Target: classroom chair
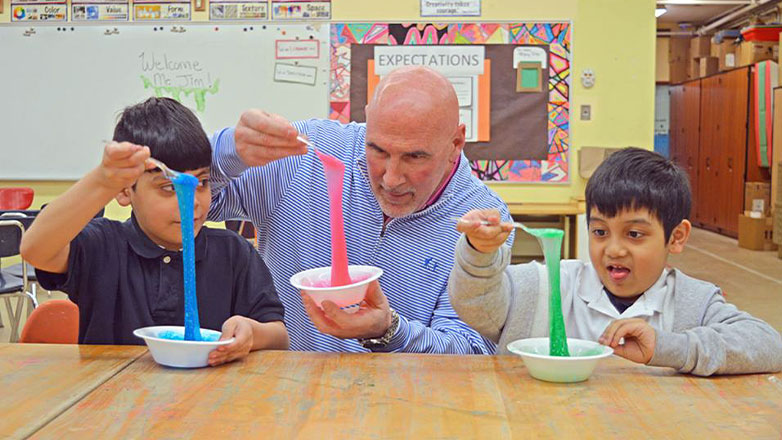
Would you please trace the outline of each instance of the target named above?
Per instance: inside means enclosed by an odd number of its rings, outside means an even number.
[[[9,317],[11,328],[9,342],[16,342],[18,338],[18,333],[24,301],[29,299],[31,308],[37,307],[37,301],[28,291],[28,279],[26,266],[23,266],[21,279],[5,271],[0,264],[0,295],[4,299]],[[4,219],[0,218],[0,259],[10,257],[19,256],[19,248],[25,229],[23,223],[17,219]],[[12,310],[10,298],[17,298],[16,309]],[[26,263],[22,259],[22,264]]]
[[[5,268],[4,272],[19,278],[23,278],[23,269],[27,270],[28,285],[31,289],[30,294],[37,300],[37,280],[33,266],[28,263],[23,264],[18,263]],[[36,216],[41,210],[12,210],[8,211],[0,211],[0,220],[7,219],[15,219],[21,222],[26,230],[30,227]],[[27,316],[32,312],[32,308],[28,308]]]
[[[34,189],[27,187],[8,187],[4,188],[0,188],[0,209],[5,210],[23,210],[28,208],[32,204],[34,195]]]
[[[20,343],[74,344],[78,343],[79,321],[79,311],[78,306],[69,300],[63,299],[55,299],[44,302],[37,308],[32,313],[25,324],[20,339]]]
[[[28,217],[20,220],[24,225],[27,230],[35,217],[48,204],[43,204],[40,210],[0,211],[0,218],[14,212],[23,213]],[[37,279],[34,267],[28,263],[26,263],[27,274],[32,297],[37,299],[37,291],[39,287],[37,283]],[[15,276],[21,278],[23,268],[21,263],[7,267],[6,272]],[[99,212],[93,217],[95,218],[104,217],[105,208],[101,208]],[[51,298],[51,292],[42,288],[47,293],[47,297]],[[33,309],[28,308],[28,318]]]

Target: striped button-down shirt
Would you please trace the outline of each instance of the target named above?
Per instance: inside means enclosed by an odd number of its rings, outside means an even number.
[[[293,123],[297,130],[307,136],[322,151],[344,161],[343,208],[349,264],[373,265],[383,269],[380,285],[390,304],[400,315],[399,327],[384,351],[432,353],[494,353],[494,345],[460,320],[449,302],[447,283],[453,263],[455,244],[460,236],[451,217],[462,215],[471,209],[499,207],[505,220],[511,219],[506,206],[500,198],[472,175],[466,158],[462,155],[458,169],[437,201],[423,210],[404,217],[390,219],[384,227],[383,213],[371,189],[368,176],[365,152],[365,124],[343,124],[327,120],[310,120]],[[285,308],[285,322],[290,335],[290,347],[295,350],[361,352],[366,350],[354,339],[344,340],[318,332],[304,310],[298,290],[289,283],[290,276],[302,270],[330,265],[330,234],[327,186],[322,165],[313,152],[272,162],[264,166],[248,168],[236,154],[233,129],[227,128],[214,134],[212,141],[214,151],[211,180],[212,201],[209,220],[249,219],[258,229],[259,251],[270,269],[280,298]]]

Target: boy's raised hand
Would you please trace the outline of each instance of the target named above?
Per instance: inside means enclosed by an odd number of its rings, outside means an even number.
[[[643,319],[635,318],[615,320],[607,327],[599,339],[599,343],[611,347],[618,356],[625,358],[634,362],[646,364],[651,360],[654,354],[656,341],[656,330]],[[619,342],[624,337],[624,344],[620,346]]]
[[[225,321],[222,327],[222,334],[219,340],[226,340],[231,338],[235,338],[233,343],[218,347],[209,354],[208,361],[210,366],[215,366],[245,357],[249,354],[253,346],[254,338],[252,325],[248,318],[236,315],[230,318]]]
[[[466,234],[468,241],[474,249],[484,253],[490,253],[495,251],[501,247],[505,242],[513,229],[512,223],[502,223],[499,211],[495,209],[487,209],[485,210],[472,210],[465,214],[457,224],[456,229],[460,232]],[[482,224],[482,222],[488,222],[488,224]]]
[[[112,189],[119,191],[134,184],[147,168],[155,167],[154,165],[145,163],[150,156],[150,151],[148,147],[136,145],[128,142],[110,142],[105,146],[102,161],[100,167],[101,172],[100,174],[106,186]]]

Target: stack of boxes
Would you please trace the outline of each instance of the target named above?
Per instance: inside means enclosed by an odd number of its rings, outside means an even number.
[[[779,45],[777,41],[742,41],[736,49],[736,53],[737,67],[741,67],[751,65],[762,61],[771,60],[777,60],[779,55]]]
[[[770,195],[772,206],[770,216],[770,220],[772,232],[772,240],[775,245],[778,245],[778,256],[782,260],[782,160],[777,160],[778,154],[775,158],[776,164],[771,166],[772,176]],[[775,138],[774,154],[779,150],[776,139]]]
[[[677,37],[670,38],[668,58],[669,66],[669,81],[673,84],[704,77],[720,72],[750,65],[767,60],[778,60],[780,43],[782,43],[782,32],[779,41],[743,41],[736,44],[736,36],[740,35],[738,31],[722,31],[712,40],[707,36],[689,38]],[[782,63],[780,69],[782,79]]]
[[[705,36],[695,37],[690,40],[690,57],[688,75],[692,78],[701,78],[718,72],[719,65],[718,58],[711,56],[710,37]]]
[[[688,72],[688,66],[690,54],[690,42],[689,38],[681,37],[670,37],[668,60],[669,62],[669,81],[673,84],[678,84],[694,78],[689,77]]]
[[[774,236],[773,232],[774,226],[770,206],[770,193],[771,185],[767,182],[746,182],[745,187],[745,199],[744,213],[739,215],[739,229],[738,246],[744,248],[754,250],[760,250],[765,251],[776,250],[777,246],[774,242]]]
[[[717,58],[718,68],[720,72],[726,71],[737,67],[736,56],[736,52],[737,46],[733,40],[722,40],[718,43],[712,41],[711,48],[711,52],[712,56]]]
[[[773,129],[772,133],[772,159],[770,168],[771,174],[771,181],[770,198],[772,205],[773,242],[779,246],[778,256],[782,259],[782,87],[778,87],[774,89]]]
[[[745,199],[744,214],[739,216],[739,246],[748,249],[770,251],[778,249],[780,259],[782,256],[782,240],[782,87],[776,87],[774,91],[774,100],[772,136],[772,157],[770,170],[771,182],[745,182],[744,201]],[[756,160],[753,153],[748,160]]]

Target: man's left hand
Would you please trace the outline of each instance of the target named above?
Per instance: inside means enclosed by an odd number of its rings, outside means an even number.
[[[362,338],[360,339],[377,338],[383,336],[390,327],[392,322],[392,313],[387,299],[380,288],[378,280],[369,284],[365,299],[361,304],[358,311],[352,313],[348,313],[339,308],[335,303],[328,301],[322,301],[322,309],[307,295],[302,293],[302,299],[305,309],[314,325],[320,332],[344,339]]]

